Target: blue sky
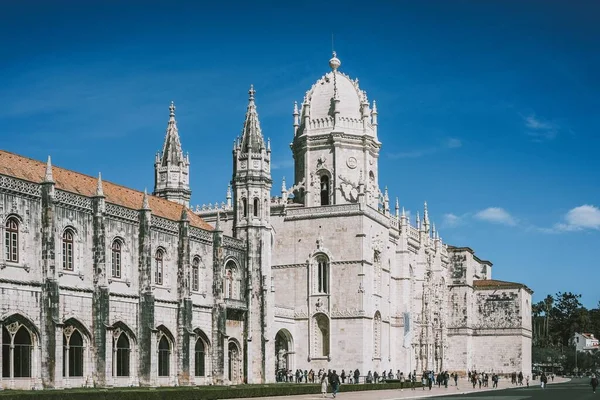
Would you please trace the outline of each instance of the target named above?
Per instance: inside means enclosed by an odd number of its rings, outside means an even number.
[[[585,306],[594,307],[600,301],[598,251],[600,236],[600,163],[596,154],[600,149],[600,25],[597,21],[599,1],[451,1],[291,2],[273,1],[204,3],[188,1],[71,1],[5,2],[0,17],[0,139],[4,149],[42,160],[51,154],[55,165],[80,171],[139,189],[153,189],[153,156],[162,146],[170,101],[175,100],[182,145],[190,154],[193,204],[222,202],[231,173],[231,144],[242,128],[249,84],[254,84],[263,133],[272,139],[275,196],[284,175],[290,183],[293,177],[291,152],[293,100],[301,101],[306,90],[328,69],[333,31],[342,71],[358,79],[371,100],[378,100],[379,137],[383,144],[380,159],[380,183],[414,215],[425,201],[445,243],[472,247],[478,256],[492,261],[494,278],[524,282],[535,291],[534,301],[561,290],[582,293]]]

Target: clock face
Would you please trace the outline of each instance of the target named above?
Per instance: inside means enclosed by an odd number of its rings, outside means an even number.
[[[347,160],[347,164],[348,168],[353,169],[355,169],[357,166],[357,159],[354,157],[349,157]]]

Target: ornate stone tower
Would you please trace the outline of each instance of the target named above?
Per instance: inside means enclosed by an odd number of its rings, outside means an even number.
[[[170,116],[166,132],[166,135],[162,151],[156,154],[155,163],[155,182],[153,195],[164,198],[189,207],[191,192],[189,184],[189,155],[184,156],[182,149],[175,118],[175,106],[171,101],[170,110]]]
[[[233,177],[231,183],[234,199],[234,225],[233,230],[235,237],[245,240],[247,244],[246,299],[248,307],[246,315],[246,344],[245,349],[247,360],[246,376],[248,383],[258,383],[274,381],[275,376],[274,365],[274,334],[271,329],[274,318],[274,299],[271,290],[271,260],[272,230],[270,222],[271,158],[270,145],[266,146],[262,135],[255,102],[255,89],[251,86],[249,93],[249,100],[241,137],[236,138],[233,150]]]
[[[294,139],[291,145],[295,162],[295,199],[307,206],[355,203],[363,200],[368,204],[376,208],[382,195],[378,183],[378,157],[381,144],[377,138],[377,110],[375,101],[371,110],[366,93],[359,88],[358,81],[338,71],[341,63],[334,52],[329,64],[331,71],[318,80],[306,94],[300,110],[294,104]]]

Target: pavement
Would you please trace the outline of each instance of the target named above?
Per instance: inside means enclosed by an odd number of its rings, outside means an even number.
[[[546,400],[575,400],[579,398],[566,394],[565,390],[560,390],[562,396],[554,397],[546,397],[563,385],[568,386],[571,390],[574,384],[579,390],[582,386],[586,389],[585,394],[593,395],[588,381],[582,380],[569,385],[570,379],[556,377],[553,382],[549,383],[546,389],[541,389],[539,380],[530,382],[530,387],[513,385],[507,380],[500,380],[497,389],[481,387],[473,389],[472,385],[465,379],[459,380],[457,387],[452,384],[448,388],[435,386],[432,390],[419,388],[414,390],[408,389],[375,390],[338,393],[337,398],[343,400],[395,400],[428,398],[463,399],[467,400],[482,399],[508,400],[535,399],[534,394],[538,393]],[[287,399],[302,400],[313,400],[322,399],[321,394],[310,394],[308,395],[284,396],[241,399],[246,400]],[[326,397],[333,398],[330,390]],[[596,393],[598,400],[600,400],[600,393]],[[581,390],[582,396],[585,391]]]

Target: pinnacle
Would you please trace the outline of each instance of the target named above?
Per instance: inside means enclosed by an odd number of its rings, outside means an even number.
[[[248,105],[242,132],[242,152],[260,152],[265,146],[265,145],[261,130],[255,103],[255,91],[252,84],[249,91],[249,103]]]

